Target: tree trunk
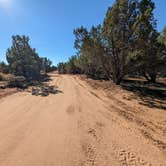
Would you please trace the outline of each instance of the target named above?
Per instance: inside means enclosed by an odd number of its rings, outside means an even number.
[[[155,72],[153,73],[149,73],[150,81],[150,82],[155,83],[156,83],[157,73]]]
[[[120,75],[116,76],[114,74],[113,78],[113,82],[117,85],[121,85],[120,84],[122,80],[122,77],[118,76]]]
[[[145,77],[148,82],[150,82],[149,74],[148,76],[145,70],[143,70],[142,73],[144,77]]]
[[[156,71],[151,71],[146,73],[144,70],[143,74],[144,76],[147,80],[148,81],[154,83],[156,83],[157,74]]]
[[[117,79],[115,83],[117,84],[115,85],[120,85],[120,84],[122,80],[123,79]]]

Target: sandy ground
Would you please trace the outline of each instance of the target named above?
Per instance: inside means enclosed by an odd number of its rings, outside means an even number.
[[[15,88],[0,88],[0,99],[11,95],[18,92],[18,91],[22,91]]]
[[[156,108],[151,108],[142,105],[136,100],[127,100],[123,91],[115,91],[110,92],[99,88],[93,88],[85,81],[76,76],[61,75],[53,74],[51,84],[58,87],[59,93],[55,95],[51,94],[47,97],[33,96],[28,92],[20,92],[0,99],[0,166],[166,166],[166,111]]]

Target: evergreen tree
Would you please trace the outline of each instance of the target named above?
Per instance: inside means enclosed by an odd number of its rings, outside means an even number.
[[[12,37],[12,47],[7,50],[6,57],[9,64],[10,72],[11,72],[17,76],[23,76],[29,80],[35,80],[39,79],[40,75],[41,65],[41,59],[36,52],[35,49],[32,49],[29,44],[29,38],[25,36],[18,36],[18,35]]]
[[[66,63],[65,63],[62,62],[58,64],[57,67],[59,74],[66,74],[67,73],[66,68]]]
[[[135,27],[136,47],[136,51],[140,52],[139,53],[137,56],[136,61],[138,62],[136,62],[141,72],[145,77],[148,81],[154,82],[156,81],[157,73],[157,65],[158,67],[161,62],[160,53],[160,46],[158,42],[158,37],[159,35],[156,29],[156,20],[155,20],[153,12],[155,8],[155,3],[150,0],[141,0],[139,3],[138,10],[138,14],[137,19],[135,23]]]
[[[136,12],[137,2],[134,0],[116,0],[116,1],[112,7],[108,9],[105,19],[104,18],[103,33],[106,40],[105,45],[105,46],[107,50],[107,54],[109,57],[111,64],[112,79],[116,84],[120,84],[121,81],[123,77],[127,74],[130,63],[129,53],[132,51],[134,42],[133,30],[133,26],[136,19],[137,10]]]

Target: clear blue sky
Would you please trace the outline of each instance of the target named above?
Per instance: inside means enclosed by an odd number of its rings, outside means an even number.
[[[70,56],[75,54],[75,51],[73,47],[74,40],[73,29],[82,25],[83,25],[89,28],[93,25],[96,25],[103,22],[104,17],[108,7],[113,4],[114,0],[0,0],[0,61],[5,59],[5,54],[6,50],[11,44],[11,36],[16,34],[23,35],[28,35],[30,38],[32,47],[36,48],[40,56],[45,56],[49,58],[56,64],[61,61],[66,61]],[[158,28],[160,32],[166,24],[166,0],[155,0],[156,6],[155,15],[158,21]]]

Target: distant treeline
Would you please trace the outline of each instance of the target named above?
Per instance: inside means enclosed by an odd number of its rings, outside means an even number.
[[[104,20],[103,25],[93,26],[89,31],[83,26],[74,30],[75,40],[74,46],[77,50],[77,54],[73,56],[65,63],[58,63],[58,69],[59,73],[84,74],[96,79],[112,79],[118,85],[126,75],[135,75],[144,76],[148,81],[155,82],[158,74],[166,74],[166,27],[160,34],[157,30],[157,22],[155,18],[153,13],[155,8],[155,3],[150,0],[116,0],[112,7],[109,7]]]
[[[5,62],[0,62],[0,72],[2,73],[6,73],[6,74],[10,73],[16,76],[21,76],[25,77],[25,79],[29,81],[32,80],[40,80],[42,73],[46,73],[56,69],[56,67],[52,66],[52,62],[49,59],[41,57],[37,54],[36,50],[32,48],[31,47],[29,43],[29,37],[16,35],[18,36],[12,36],[12,46],[7,50],[6,55],[6,59],[8,63],[9,64],[3,63]]]

